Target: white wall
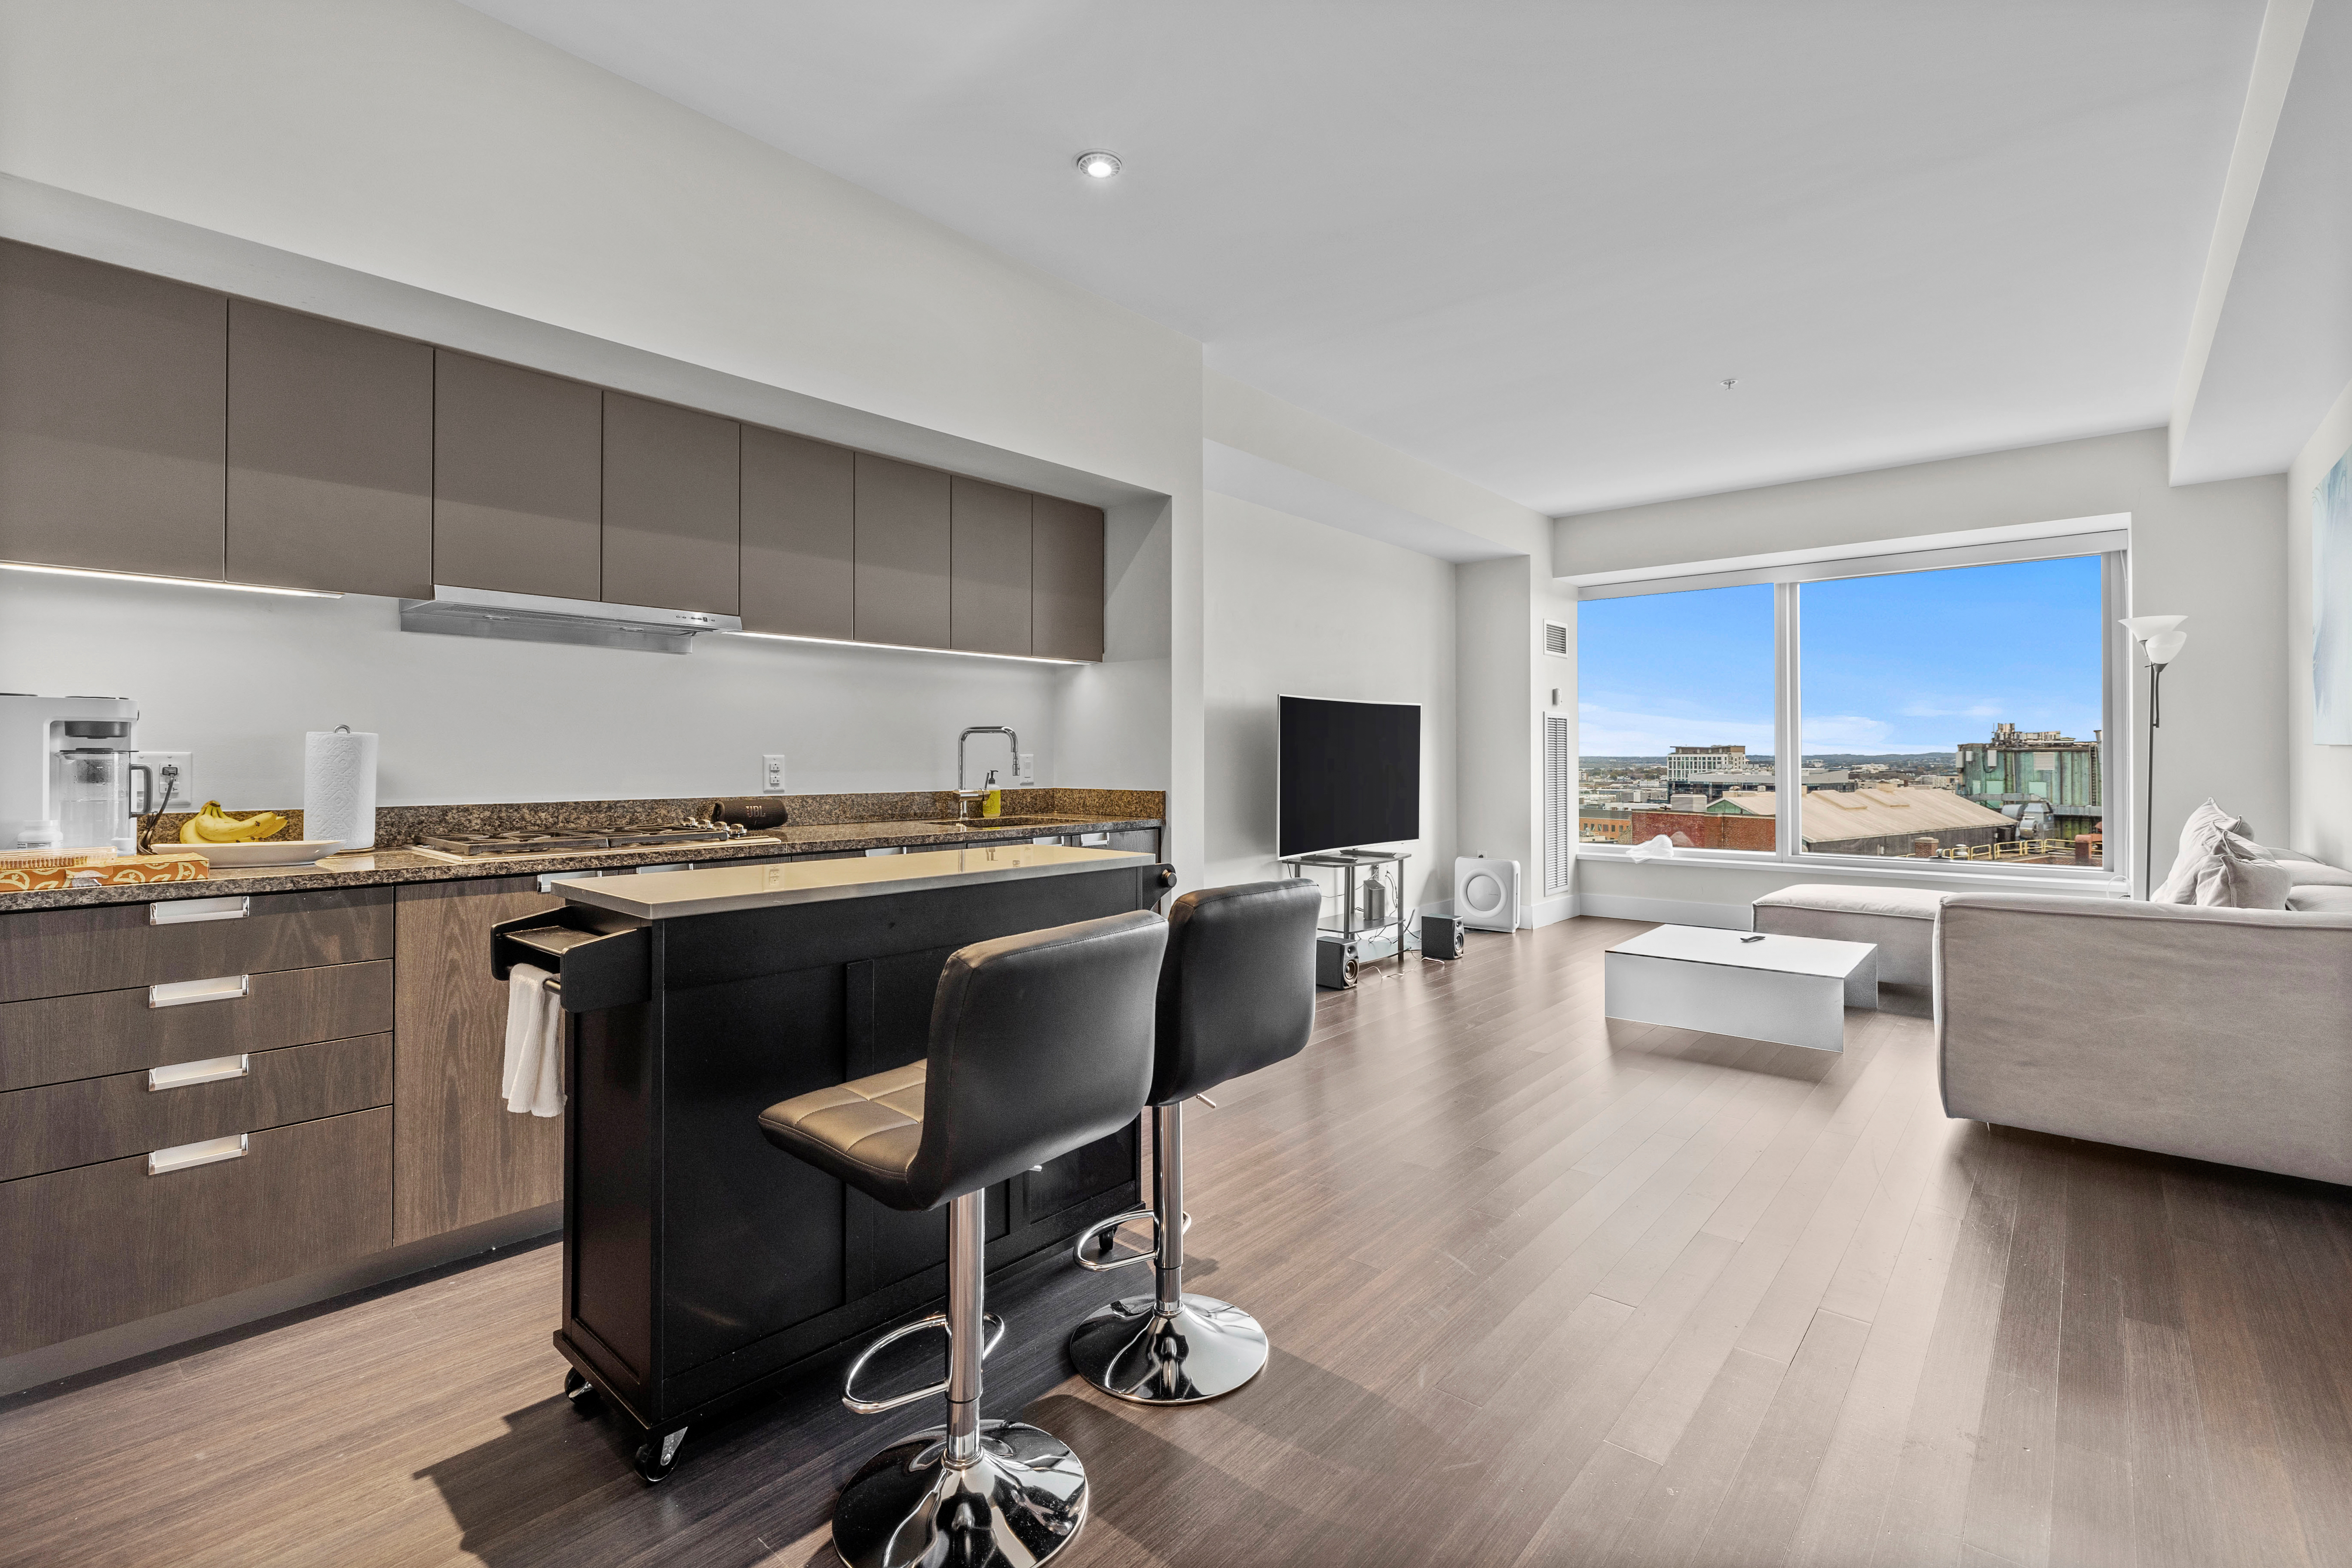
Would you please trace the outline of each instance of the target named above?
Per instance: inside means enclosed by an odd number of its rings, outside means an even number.
[[[2296,458],[2286,479],[2284,498],[2285,538],[2284,574],[2290,826],[2289,841],[2294,847],[2339,866],[2352,866],[2352,747],[2312,744],[2313,700],[2312,656],[2312,494],[2320,480],[2352,444],[2352,385],[2347,385]]]
[[[1165,647],[1080,685],[1118,700],[1073,701],[1088,776],[1061,782],[1166,787],[1180,866],[1200,855],[1200,365],[1198,344],[447,0],[0,3],[0,176],[6,233],[221,287],[215,246],[122,237],[70,204],[43,194],[65,193],[1169,497],[1146,634]],[[1055,727],[1050,689],[1034,674],[890,654],[791,654],[755,646],[672,660],[682,671],[743,662],[733,701],[699,706],[665,683],[677,679],[640,673],[591,728],[612,743],[567,754],[562,794],[630,794],[657,777],[691,788],[718,788],[698,763],[689,784],[641,739],[716,726],[711,758],[758,752],[761,714],[780,708],[812,737],[802,778],[944,784],[927,737],[1023,692],[1042,733]],[[478,795],[545,794],[547,735],[508,720],[519,668],[589,688],[615,656],[593,650],[458,648],[456,676],[421,639],[376,646],[402,689],[436,685]],[[222,670],[240,664],[235,635],[257,600],[235,599],[236,614],[166,611],[151,638],[129,597],[104,602],[106,620],[133,659],[128,689],[167,712],[179,668]],[[311,726],[267,705],[248,719],[223,705],[175,738],[226,760],[254,737]],[[280,666],[351,670],[364,637],[264,641]],[[294,268],[284,289],[247,290],[302,309],[316,283]],[[166,637],[165,624],[220,628],[212,647]],[[505,356],[580,374],[580,363],[541,362],[523,333]],[[56,683],[87,690],[97,654]],[[283,628],[307,612],[273,609],[258,623]]]
[[[2189,646],[2165,678],[2166,719],[2154,813],[2158,874],[2187,813],[2209,795],[2250,821],[2258,837],[2274,843],[2288,831],[2285,678],[2280,626],[2286,540],[2279,476],[2172,488],[2167,481],[2167,435],[2156,429],[1559,519],[1554,560],[1563,576],[2129,512],[2132,613],[2189,615]],[[1709,869],[1591,860],[1579,863],[1579,899],[1642,899],[1741,904],[1775,886],[1839,878],[1811,871]],[[2144,714],[2137,707],[2128,731],[2134,779],[2143,778]],[[2145,700],[2145,675],[2136,672],[2135,701]]]
[[[1454,567],[1443,561],[1213,492],[1206,503],[1206,601],[1214,632],[1203,670],[1208,752],[1208,886],[1263,879],[1286,874],[1276,860],[1276,696],[1284,694],[1422,704],[1422,837],[1407,847],[1406,900],[1413,907],[1450,898],[1451,860],[1454,852],[1455,773]]]
[[[0,572],[0,689],[129,696],[141,703],[142,749],[197,752],[194,788],[237,809],[300,805],[303,732],[342,725],[381,733],[380,803],[407,805],[758,794],[761,753],[785,752],[793,794],[951,788],[957,732],[969,724],[1009,724],[1038,759],[1039,784],[1121,784],[1100,758],[1077,780],[1060,771],[1056,693],[1076,673],[1056,666],[705,635],[686,656],[401,632],[395,600],[373,597],[299,598]]]

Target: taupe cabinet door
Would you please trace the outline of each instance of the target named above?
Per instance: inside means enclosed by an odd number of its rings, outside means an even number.
[[[735,614],[739,604],[740,426],[730,419],[607,390],[604,395],[603,567],[601,597],[607,603]]]
[[[0,559],[87,568],[215,579],[223,574],[223,477],[227,304],[226,296],[154,277],[12,242],[0,241]]]
[[[1034,616],[1032,649],[1036,656],[1084,660],[1101,660],[1104,638],[1104,513],[1098,509],[1040,494],[1034,501]]]
[[[433,580],[434,349],[426,344],[237,299],[229,305],[226,524],[226,574],[229,580],[388,596],[430,597]]]
[[[490,978],[486,955],[492,923],[562,907],[562,899],[537,893],[535,878],[404,885],[397,889],[398,978],[395,1000],[394,1068],[396,1111],[394,1158],[394,1241],[404,1243],[562,1199],[562,1119],[509,1112],[499,1097],[508,988]]]
[[[925,647],[950,647],[950,478],[946,473],[860,452],[856,455],[855,635],[859,640]]]
[[[436,350],[434,581],[454,585],[595,601],[601,598],[602,391],[597,387],[444,350]]]
[[[959,650],[1028,655],[1032,649],[1032,496],[1027,492],[956,475],[951,480],[951,646]]]
[[[841,639],[855,637],[856,457],[852,450],[765,428],[746,425],[742,435],[741,616],[745,630]]]

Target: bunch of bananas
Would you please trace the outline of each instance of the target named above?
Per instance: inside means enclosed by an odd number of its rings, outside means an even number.
[[[269,811],[241,818],[227,816],[217,801],[206,801],[197,813],[188,818],[180,830],[182,843],[195,844],[247,842],[268,838],[286,826],[286,817]]]

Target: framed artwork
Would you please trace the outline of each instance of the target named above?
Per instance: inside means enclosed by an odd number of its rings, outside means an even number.
[[[2352,746],[2352,450],[2337,460],[2312,493],[2314,743]]]

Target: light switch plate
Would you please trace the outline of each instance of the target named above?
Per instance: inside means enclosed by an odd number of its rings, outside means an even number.
[[[134,753],[134,763],[151,768],[153,795],[142,798],[136,794],[138,780],[133,780],[133,802],[144,811],[152,811],[164,797],[167,766],[178,770],[171,781],[170,811],[194,811],[204,800],[195,791],[193,752],[160,752],[140,751]]]
[[[1016,754],[1014,774],[1014,786],[1021,788],[1035,788],[1035,758],[1034,752]]]
[[[761,772],[761,793],[774,795],[786,794],[786,755],[780,753],[763,754]]]

